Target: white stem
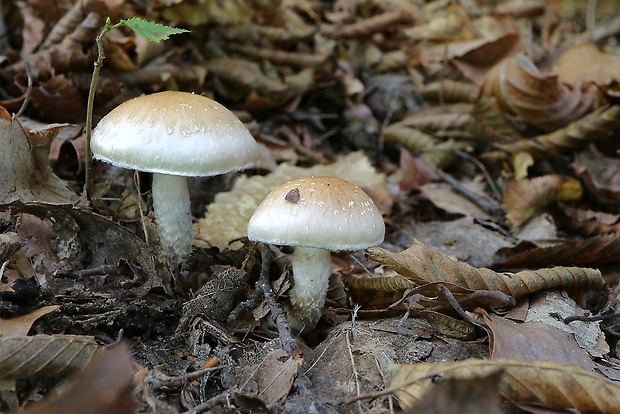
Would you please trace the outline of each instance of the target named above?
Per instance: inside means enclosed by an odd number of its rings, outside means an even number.
[[[190,209],[190,197],[186,177],[162,174],[153,174],[152,190],[153,202],[161,245],[172,266],[177,265],[182,256],[191,252],[192,238],[192,219]]]
[[[312,327],[316,324],[321,315],[321,309],[324,304],[328,288],[329,278],[331,274],[331,254],[329,250],[305,247],[296,247],[294,251],[292,263],[294,284],[290,294],[291,302],[298,314],[298,318]]]

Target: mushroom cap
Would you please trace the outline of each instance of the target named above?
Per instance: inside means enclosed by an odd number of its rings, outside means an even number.
[[[185,92],[167,91],[135,98],[121,104],[101,119],[94,131],[91,141],[91,149],[95,158],[125,168],[155,173],[188,176],[210,176],[243,169],[252,166],[258,157],[258,147],[254,139],[242,122],[231,112],[222,105],[207,97]]]
[[[314,177],[310,176],[294,179],[273,190],[262,202],[251,217],[248,226],[248,236],[250,240],[280,245],[312,247],[333,250],[357,250],[380,244],[384,239],[385,227],[382,216],[370,197],[358,187],[339,178],[326,176]]]

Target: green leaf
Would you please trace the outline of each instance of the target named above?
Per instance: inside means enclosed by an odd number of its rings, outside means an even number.
[[[126,20],[121,20],[120,24],[128,27],[138,34],[151,41],[157,42],[168,39],[169,35],[178,34],[189,32],[188,30],[166,26],[155,22],[145,20],[134,17]]]

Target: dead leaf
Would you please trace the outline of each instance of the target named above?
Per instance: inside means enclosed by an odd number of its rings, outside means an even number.
[[[5,205],[18,200],[24,202],[35,201],[56,204],[73,204],[78,198],[76,194],[68,188],[67,184],[56,176],[48,165],[48,151],[42,148],[35,151],[18,120],[13,120],[4,108],[0,108],[0,135],[5,138],[0,142],[0,158],[5,161],[0,164],[0,174],[3,178],[0,182],[0,205]]]
[[[545,207],[551,203],[577,201],[581,199],[583,192],[579,181],[571,177],[556,175],[547,175],[531,179],[515,180],[510,181],[506,187],[504,194],[504,204],[507,214],[507,219],[513,229],[518,228],[538,214],[542,213]]]
[[[594,145],[590,145],[583,151],[576,154],[573,164],[574,170],[583,180],[591,195],[600,203],[613,207],[620,207],[620,159],[606,156],[598,150]]]
[[[509,143],[496,144],[501,150],[511,153],[528,152],[536,159],[546,159],[553,154],[570,154],[600,140],[607,138],[612,131],[620,126],[620,105],[612,105],[610,106],[603,106],[592,112],[574,121],[565,127],[544,135],[539,135],[532,138],[522,139]]]
[[[268,353],[260,363],[243,367],[240,391],[245,394],[254,395],[258,397],[267,404],[273,404],[281,400],[287,396],[302,364],[303,360],[299,355],[295,356],[289,356],[283,349],[279,348]]]
[[[601,265],[618,262],[620,258],[620,236],[616,234],[610,234],[596,236],[586,239],[575,240],[559,243],[544,247],[535,247],[512,254],[510,249],[500,250],[495,258],[497,262],[492,266],[496,268],[514,268],[534,266],[565,265],[575,265],[579,266],[592,265]]]
[[[587,42],[576,44],[571,46],[562,52],[558,59],[554,62],[558,69],[562,81],[571,84],[576,84],[586,82],[590,82],[602,86],[608,85],[615,81],[620,81],[620,57],[614,54],[605,53],[601,52],[595,44]]]
[[[590,110],[597,90],[590,85],[568,84],[561,81],[559,73],[555,68],[541,72],[528,57],[520,53],[513,58],[509,58],[496,65],[486,76],[482,91],[482,95],[495,97],[500,107],[509,118],[517,125],[521,124],[534,126],[546,130],[552,130],[563,127],[579,119]]]
[[[0,337],[0,363],[3,368],[0,372],[0,378],[13,379],[52,377],[62,377],[81,369],[96,356],[103,352],[103,348],[96,343],[93,337],[74,335],[35,335],[33,336],[26,336]]]
[[[411,248],[399,253],[393,253],[380,247],[372,247],[367,250],[367,255],[372,259],[393,269],[401,275],[409,279],[419,286],[434,282],[448,282],[469,289],[499,291],[518,299],[539,290],[554,288],[573,289],[601,289],[605,284],[600,271],[593,269],[556,267],[548,269],[531,270],[514,273],[498,273],[486,268],[475,268],[463,262],[457,261],[414,240]]]
[[[7,319],[0,319],[0,337],[24,336],[27,335],[33,323],[39,318],[60,308],[57,304],[40,308],[28,314]]]
[[[534,404],[553,410],[565,410],[573,408],[582,412],[597,413],[616,413],[620,404],[620,386],[578,366],[538,360],[534,361],[524,361],[501,359],[494,360],[466,360],[457,362],[423,363],[412,365],[393,365],[390,370],[393,376],[390,388],[399,400],[402,407],[408,409],[418,403],[429,390],[434,387],[434,378],[454,379],[474,379],[487,376],[500,370],[503,374],[498,384],[500,394],[506,399],[514,403],[525,403]]]
[[[84,370],[69,379],[60,396],[51,396],[22,410],[23,414],[47,414],[51,413],[80,414],[87,412],[91,414],[104,414],[108,413],[125,414],[131,414],[135,412],[135,402],[132,392],[133,367],[131,355],[127,345],[119,344],[101,353],[94,359],[87,364]]]

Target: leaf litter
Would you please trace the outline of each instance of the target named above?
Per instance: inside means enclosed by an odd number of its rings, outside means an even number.
[[[588,316],[612,317],[616,309],[617,267],[617,133],[619,126],[616,79],[618,26],[612,2],[598,2],[595,20],[577,4],[560,2],[444,2],[366,1],[200,2],[185,0],[173,3],[153,2],[148,15],[133,2],[32,3],[2,8],[11,42],[2,45],[2,88],[0,191],[0,352],[2,364],[0,411],[77,412],[88,405],[94,412],[223,412],[227,410],[268,412],[411,412],[504,412],[503,403],[528,411],[577,409],[586,412],[617,412],[617,341],[612,320],[598,323]],[[142,17],[180,26],[190,32],[155,45],[125,28],[114,30],[105,39],[106,58],[96,91],[94,122],[128,98],[161,90],[181,90],[209,94],[238,113],[263,148],[256,170],[193,182],[194,249],[176,273],[169,272],[153,228],[149,177],[95,164],[92,204],[78,198],[84,182],[86,96],[96,52],[95,39],[107,18],[137,23],[136,31],[154,29]],[[269,191],[289,179],[308,175],[333,175],[351,181],[368,193],[384,215],[387,231],[383,245],[364,252],[334,253],[330,292],[319,325],[313,330],[292,331],[285,318],[291,281],[289,249],[271,246],[272,261],[263,266],[263,250],[245,240],[248,217]]]

